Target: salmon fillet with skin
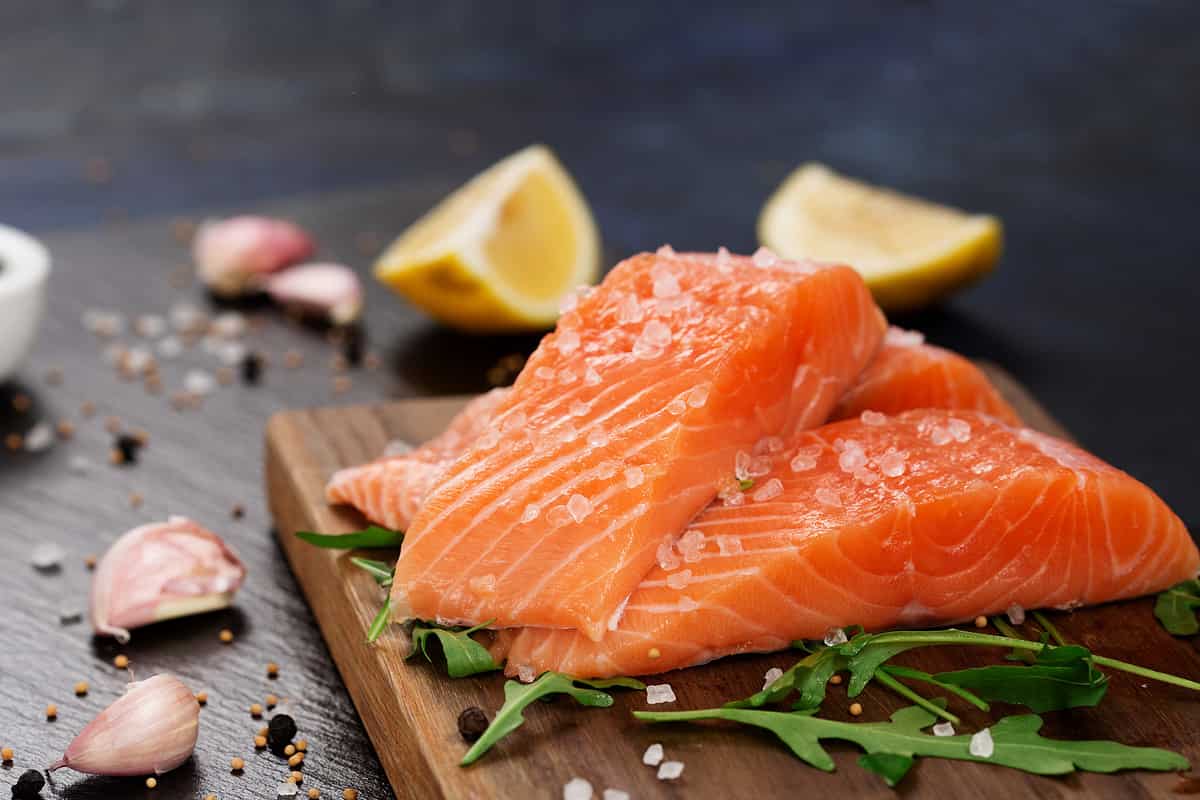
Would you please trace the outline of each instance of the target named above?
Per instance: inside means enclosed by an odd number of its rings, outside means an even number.
[[[397,565],[391,598],[394,620],[427,619],[444,623],[573,628],[596,640],[653,564],[658,547],[668,545],[719,492],[735,486],[735,457],[765,437],[782,436],[822,423],[846,387],[874,355],[886,326],[861,279],[851,268],[780,261],[771,256],[738,257],[727,254],[677,254],[666,249],[625,260],[562,317],[555,332],[545,337],[496,411],[492,428],[443,472],[409,527]]]
[[[326,501],[332,504],[349,504],[360,510],[370,521],[394,530],[406,530],[425,497],[435,484],[442,471],[462,454],[488,427],[497,407],[507,394],[508,389],[496,389],[472,399],[454,418],[445,431],[417,448],[394,454],[386,454],[372,462],[336,471],[325,487]]]
[[[1020,425],[1021,421],[1016,412],[1003,398],[981,370],[969,360],[951,351],[924,343],[923,334],[894,327],[889,328],[883,344],[876,357],[841,399],[833,413],[832,420],[849,419],[869,410],[893,415],[914,408],[928,408],[974,410],[989,414],[1011,425]]]
[[[700,664],[726,655],[784,649],[792,640],[821,638],[830,628],[861,624],[870,630],[949,623],[1002,611],[1014,603],[1029,608],[1092,604],[1155,592],[1196,575],[1200,557],[1182,521],[1145,485],[1070,444],[1027,429],[1018,430],[978,413],[920,410],[870,424],[855,418],[797,435],[794,447],[777,458],[775,471],[749,491],[742,505],[713,504],[691,525],[669,557],[654,567],[631,597],[618,626],[597,643],[575,632],[529,629],[501,632],[494,651],[508,657],[507,672],[555,670],[583,677],[648,674]]]

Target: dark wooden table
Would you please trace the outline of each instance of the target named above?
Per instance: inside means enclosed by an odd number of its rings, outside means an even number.
[[[289,215],[313,227],[325,254],[365,269],[378,247],[469,174],[534,139],[556,146],[594,206],[610,259],[647,247],[754,249],[754,215],[770,190],[798,162],[811,159],[931,197],[1000,215],[1007,224],[1007,252],[999,274],[941,309],[908,320],[940,342],[998,362],[1016,374],[1085,444],[1154,486],[1194,528],[1200,517],[1194,474],[1200,450],[1193,423],[1200,327],[1195,324],[1200,112],[1199,10],[1193,4],[1037,4],[981,10],[976,4],[856,3],[821,9],[764,6],[696,13],[675,5],[589,10],[551,2],[513,11],[498,4],[253,3],[64,2],[7,4],[0,14],[0,220],[44,233],[56,260],[48,313],[34,357],[17,382],[0,391],[0,432],[28,429],[35,419],[74,419],[77,436],[41,454],[0,455],[0,537],[6,552],[0,577],[0,744],[18,752],[0,782],[53,760],[83,723],[118,694],[127,677],[110,666],[115,646],[92,641],[86,624],[59,625],[60,607],[86,605],[84,558],[133,525],[173,513],[188,514],[226,535],[251,567],[236,609],[140,632],[126,649],[138,678],[169,669],[210,694],[195,761],[162,779],[154,797],[267,797],[285,770],[254,751],[248,705],[271,691],[285,698],[314,749],[305,781],[328,797],[351,785],[370,798],[390,796],[374,755],[270,531],[261,492],[260,452],[263,421],[279,408],[482,390],[486,371],[503,355],[532,348],[534,338],[465,338],[437,328],[377,287],[370,288],[367,325],[382,368],[354,371],[349,393],[333,396],[329,343],[267,311],[252,344],[274,358],[262,386],[222,388],[197,411],[180,412],[115,375],[79,318],[87,307],[160,314],[178,300],[206,303],[199,289],[173,287],[170,275],[188,259],[169,220],[251,209]],[[110,468],[102,419],[110,413],[150,433],[150,444],[136,467]],[[62,772],[57,788],[77,799],[150,795],[137,781],[84,780]],[[57,541],[71,553],[60,575],[41,575],[27,561],[42,541]],[[177,387],[187,365],[216,366],[200,349],[162,367],[167,390]],[[306,355],[302,369],[284,369],[282,354],[293,347]],[[245,776],[231,776],[226,766],[233,754],[249,758]],[[9,410],[18,391],[36,402],[24,415]],[[67,468],[77,454],[94,462],[85,475]],[[99,406],[94,420],[78,418],[84,400]],[[225,625],[239,634],[231,646],[216,640]],[[43,381],[50,368],[63,369],[61,387]],[[93,686],[82,700],[70,688],[82,678]],[[278,681],[264,677],[268,660],[282,665]],[[59,704],[58,722],[43,720],[47,702]]]

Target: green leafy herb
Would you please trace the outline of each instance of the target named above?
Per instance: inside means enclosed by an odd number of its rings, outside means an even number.
[[[943,706],[925,698],[908,687],[890,674],[886,667],[881,667],[875,671],[875,680],[926,711],[956,724],[960,723],[960,719],[955,715],[945,710]]]
[[[769,730],[785,743],[798,758],[822,770],[833,771],[834,761],[820,744],[824,738],[854,742],[870,755],[906,758],[928,756],[995,764],[1047,775],[1066,774],[1078,769],[1097,772],[1111,772],[1123,769],[1179,770],[1188,768],[1187,760],[1174,752],[1153,748],[1132,747],[1109,741],[1069,741],[1044,738],[1037,733],[1043,722],[1036,714],[1004,717],[989,729],[995,748],[990,758],[972,756],[969,749],[970,735],[937,737],[922,732],[937,719],[922,707],[910,706],[893,713],[889,722],[851,723],[815,718],[811,711],[781,712],[726,707],[695,711],[659,712],[634,712],[636,718],[652,722],[667,722],[723,719]],[[873,758],[863,765],[883,775],[887,781],[898,780],[907,771],[899,758]]]
[[[298,531],[295,535],[304,541],[319,547],[335,549],[375,548],[398,547],[402,544],[404,533],[373,525],[363,530],[342,534],[324,534],[307,531]]]
[[[929,684],[956,695],[982,711],[990,711],[990,706],[986,702],[968,690],[956,685],[941,682],[931,674],[923,671],[898,665],[887,665],[879,669],[895,677],[918,681]]]
[[[390,596],[385,601],[368,628],[367,637],[367,643],[374,643],[379,637],[390,621]]]
[[[745,491],[749,490],[753,487],[755,483],[753,479],[746,478],[748,479],[738,479],[738,483],[740,490]]]
[[[1037,712],[1098,705],[1108,689],[1108,678],[1095,667],[1090,651],[1079,646],[1046,647],[1038,652],[1034,662],[1028,666],[1008,665],[995,665],[942,673],[935,676],[938,681],[969,689],[985,699],[1023,705]]]
[[[509,680],[504,685],[505,701],[484,733],[467,752],[460,763],[464,766],[471,764],[483,755],[500,740],[524,723],[523,710],[538,699],[554,694],[567,694],[583,705],[593,707],[610,707],[613,703],[613,698],[601,689],[620,687],[642,690],[646,687],[639,681],[628,678],[616,678],[604,680],[585,680],[554,672],[545,672],[532,683],[524,684]]]
[[[500,669],[500,665],[496,663],[486,648],[471,638],[470,634],[484,628],[494,620],[490,620],[474,627],[462,630],[454,630],[420,623],[412,629],[413,649],[409,656],[410,659],[419,653],[432,663],[433,659],[428,650],[430,638],[435,638],[439,641],[446,664],[447,674],[453,678],[459,678]]]
[[[1165,629],[1170,633],[1177,636],[1189,636],[1200,632],[1200,622],[1197,618],[1196,610],[1200,607],[1200,580],[1193,579],[1181,583],[1161,593],[1157,596],[1154,608],[1154,614]]]
[[[822,649],[808,655],[787,671],[769,687],[747,698],[726,704],[726,708],[756,708],[781,701],[796,691],[800,696],[795,709],[816,708],[823,702],[827,681],[835,672],[846,670],[851,674],[846,693],[851,697],[856,697],[875,676],[878,669],[897,655],[912,649],[928,646],[955,645],[997,647],[1029,652],[1036,662],[1036,655],[1046,647],[1052,652],[1058,648],[1019,638],[952,629],[913,631],[892,631],[876,634],[858,633],[846,643]],[[1125,662],[1088,653],[1091,663],[1199,691],[1200,683]]]
[[[891,753],[878,752],[865,754],[859,757],[858,764],[865,769],[881,776],[889,787],[894,787],[908,774],[915,762],[912,757]]]
[[[1033,611],[1032,615],[1037,622],[1056,644],[1060,646],[1066,646],[1068,643],[1058,630],[1049,620],[1045,615],[1038,611]]]
[[[380,586],[387,587],[392,585],[394,574],[394,565],[390,565],[386,562],[358,557],[351,557],[350,562],[367,572],[373,577]]]

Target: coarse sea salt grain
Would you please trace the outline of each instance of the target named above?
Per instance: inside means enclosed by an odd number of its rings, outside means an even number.
[[[561,384],[568,385],[574,382],[578,379],[577,373],[572,369],[568,367],[565,367],[558,372],[558,379]]]
[[[205,371],[197,369],[193,369],[188,371],[185,375],[184,380],[184,390],[192,394],[199,395],[204,395],[208,394],[214,390],[216,386],[216,380],[211,374]]]
[[[235,311],[229,311],[217,315],[212,322],[211,329],[215,335],[225,338],[239,338],[245,333],[247,326],[245,315]]]
[[[27,452],[39,452],[47,449],[54,443],[54,431],[48,423],[44,422],[39,422],[32,427],[26,434],[24,440],[24,446]]]
[[[602,800],[631,800],[631,794],[623,790],[611,788],[605,788],[602,795]]]
[[[773,667],[764,673],[764,679],[763,690],[767,689],[784,674],[781,668]]]
[[[157,338],[167,331],[167,322],[163,316],[152,314],[139,315],[135,321],[134,328],[135,332],[140,336],[147,338]]]
[[[536,673],[533,667],[526,664],[522,664],[517,667],[518,680],[523,683],[532,683],[536,677]]]
[[[750,479],[750,468],[751,458],[750,454],[744,451],[738,451],[735,456],[734,474],[737,481],[744,481]]]
[[[640,336],[634,343],[631,351],[634,358],[640,360],[653,360],[662,356],[664,352],[664,348],[652,344],[646,340],[644,336]]]
[[[593,787],[590,782],[583,778],[575,777],[563,785],[562,794],[563,800],[592,800],[594,793]]]
[[[670,327],[664,323],[657,320],[650,320],[644,327],[640,338],[644,340],[648,345],[660,348],[664,348],[672,342],[672,335]]]
[[[520,518],[520,523],[528,523],[533,521],[539,516],[540,510],[538,506],[534,504],[528,504],[525,508]]]
[[[58,613],[59,622],[63,625],[75,624],[82,620],[82,610],[80,606],[72,603],[65,603],[59,606]]]
[[[795,473],[809,471],[815,468],[817,464],[816,458],[810,455],[803,453],[797,453],[791,460],[789,464],[791,471]]]
[[[674,780],[678,778],[682,775],[684,768],[684,763],[676,761],[666,761],[658,766],[657,777],[660,780]]]
[[[677,543],[677,547],[683,557],[684,561],[689,563],[693,563],[699,560],[706,543],[705,535],[700,531],[692,529],[685,532],[679,539]]]
[[[866,465],[868,459],[860,444],[853,440],[846,442],[845,447],[839,456],[839,467],[843,472],[852,473],[856,470]]]
[[[589,365],[586,370],[584,376],[584,384],[588,386],[593,386],[598,385],[602,382],[602,378],[595,368]]]
[[[681,562],[675,552],[673,543],[669,541],[660,544],[657,549],[656,554],[656,560],[662,570],[669,571],[678,567]]]
[[[66,555],[66,551],[58,544],[50,542],[44,542],[34,547],[30,555],[30,562],[36,569],[48,571],[58,568]]]
[[[932,732],[935,736],[942,737],[947,737],[955,735],[955,731],[952,723],[947,721],[933,725]]]
[[[609,436],[605,431],[599,428],[594,428],[588,432],[586,441],[589,446],[596,448],[600,448],[606,446],[609,442]]]
[[[156,349],[158,354],[161,358],[168,359],[173,359],[179,356],[183,350],[183,344],[181,340],[174,336],[167,336],[157,342]]]
[[[782,494],[783,490],[782,482],[777,478],[771,478],[753,493],[753,500],[757,502],[762,502],[770,500]]]
[[[767,455],[777,453],[783,449],[784,443],[783,439],[777,436],[769,436],[758,440],[755,444],[752,451],[754,455],[759,456]]]
[[[77,474],[86,474],[92,467],[92,462],[86,456],[75,454],[70,457],[68,463],[68,468],[73,472]]]
[[[906,468],[904,454],[890,449],[877,459],[877,464],[881,472],[888,477],[898,477],[904,473]]]
[[[656,704],[671,703],[676,701],[676,696],[670,684],[650,684],[646,686],[646,699],[648,704]]]
[[[1006,615],[1011,624],[1016,625],[1020,625],[1025,622],[1026,616],[1024,608],[1018,604],[1011,604],[1006,610]]]
[[[941,446],[949,443],[954,438],[948,428],[941,426],[934,426],[930,434],[930,439],[934,445]]]
[[[885,414],[871,410],[866,410],[861,413],[860,418],[861,422],[865,425],[874,426],[881,426],[886,424],[887,419]]]
[[[669,273],[661,274],[654,278],[652,290],[654,296],[660,299],[673,298],[679,295],[681,290],[678,280],[674,274]]]
[[[641,322],[644,318],[644,310],[636,295],[628,294],[623,297],[618,304],[617,313],[618,322],[621,324],[635,324]]]
[[[823,640],[826,646],[834,646],[846,643],[848,639],[844,629],[837,627],[829,629],[826,633]]]
[[[666,407],[667,412],[673,416],[681,416],[687,411],[687,405],[685,401],[682,397],[675,397]]]
[[[989,728],[985,728],[972,735],[969,744],[969,751],[971,755],[981,758],[989,758],[993,755],[994,749],[994,742]]]
[[[667,585],[672,589],[682,589],[690,583],[692,573],[690,569],[686,569],[676,572],[669,574],[666,580]]]
[[[888,345],[907,347],[912,347],[922,345],[925,339],[924,335],[919,332],[906,330],[895,327],[889,327],[885,335],[884,342]]]
[[[693,408],[700,408],[706,405],[710,391],[710,384],[702,384],[692,388],[687,394],[686,399],[687,405]]]
[[[387,457],[408,455],[414,449],[413,445],[402,439],[392,439],[387,444],[382,452],[382,456]]]
[[[588,415],[591,407],[589,403],[580,400],[576,400],[571,403],[570,410],[571,415],[579,417]]]
[[[581,342],[578,333],[570,329],[566,329],[558,331],[556,339],[556,344],[559,351],[563,356],[568,356],[575,352],[580,346]]]
[[[573,520],[577,523],[581,522],[592,512],[592,505],[588,498],[581,494],[576,493],[571,496],[566,505],[567,510]]]
[[[626,487],[632,489],[642,485],[645,479],[644,471],[639,467],[636,466],[625,469],[624,476]]]
[[[218,357],[223,364],[231,366],[239,364],[244,360],[247,353],[247,349],[245,345],[240,342],[235,341],[225,342],[218,352]]]
[[[965,442],[970,439],[971,427],[969,423],[964,420],[953,418],[947,422],[947,430],[956,442]]]
[[[650,766],[657,766],[663,761],[664,755],[664,749],[661,743],[653,743],[645,751],[642,758],[643,764]]]
[[[285,781],[278,786],[276,790],[277,795],[277,800],[286,800],[297,797],[299,791],[299,787],[296,783],[289,781]]]
[[[752,255],[752,261],[755,267],[765,268],[774,266],[778,260],[777,256],[769,248],[761,247]]]
[[[727,535],[718,535],[716,538],[718,549],[721,555],[736,555],[743,552],[743,548],[741,540],[735,536]]]
[[[540,380],[553,380],[555,376],[555,369],[545,366],[539,366],[534,371],[534,376]]]

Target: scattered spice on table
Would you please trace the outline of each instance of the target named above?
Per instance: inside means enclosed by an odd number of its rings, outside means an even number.
[[[46,706],[45,713],[46,717],[48,721],[54,721],[57,717],[57,708],[56,704],[51,703]]]
[[[11,747],[5,747],[0,750],[0,761],[7,763],[12,763],[15,753]]]
[[[849,706],[849,712],[851,716],[860,716],[863,712],[863,708],[861,703],[855,702]]]
[[[61,419],[56,426],[56,430],[59,437],[64,440],[72,439],[75,429],[74,423],[68,419]]]
[[[202,706],[207,704],[208,698],[208,694],[204,691],[200,691],[195,694],[196,701]]]
[[[39,797],[39,793],[45,785],[45,779],[39,771],[30,769],[21,774],[16,783],[12,788],[12,797],[16,800],[32,800]]]
[[[231,770],[235,772],[239,772],[243,770],[245,766],[245,763],[243,759],[239,757],[233,757],[230,762]]]
[[[298,729],[293,718],[286,714],[276,714],[269,720],[267,737],[269,745],[274,753],[282,753],[295,737]]]
[[[257,718],[262,716],[264,710],[262,705],[258,703],[253,703],[249,708],[249,712],[253,717]]]
[[[278,705],[278,697],[273,694],[268,694],[265,699],[265,704],[268,709],[272,709]]]
[[[131,660],[124,654],[118,654],[113,661],[114,666],[118,669],[127,669]]]
[[[254,737],[254,744],[256,749],[264,749],[267,745],[267,741],[265,737],[266,736],[258,735]]]
[[[266,666],[266,673],[269,678],[275,678],[278,676],[280,667],[277,663],[273,662],[269,662]]]
[[[85,681],[79,681],[74,686],[74,693],[78,696],[85,696],[89,690],[89,684]]]
[[[153,789],[157,787],[157,779],[153,777],[148,777],[145,782],[146,788]]]
[[[232,643],[234,639],[234,635],[232,631],[228,629],[222,629],[219,633],[219,640],[223,643]]]
[[[463,710],[458,717],[457,724],[460,736],[467,742],[474,742],[485,732],[489,724],[488,716],[480,707],[472,706]]]

